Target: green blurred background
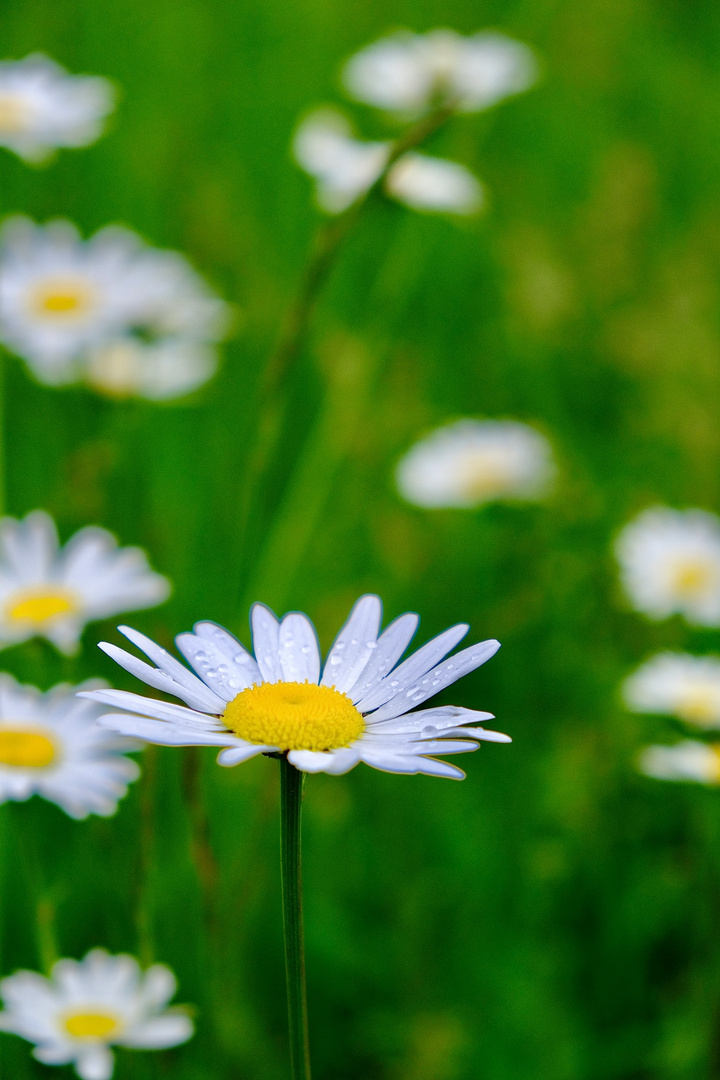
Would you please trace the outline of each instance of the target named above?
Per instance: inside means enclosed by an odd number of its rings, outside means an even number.
[[[0,212],[72,217],[85,233],[121,220],[159,246],[181,249],[239,311],[219,377],[181,406],[107,402],[82,389],[52,390],[33,384],[18,360],[3,362],[7,511],[17,516],[39,506],[56,515],[64,538],[87,522],[108,526],[126,543],[141,543],[176,586],[169,604],[127,620],[165,644],[199,618],[213,618],[247,638],[248,601],[308,611],[327,649],[357,594],[381,593],[388,620],[407,608],[422,613],[420,641],[459,619],[504,643],[499,657],[444,695],[445,701],[492,710],[515,741],[465,758],[466,782],[389,776],[362,766],[343,778],[309,778],[305,822],[306,917],[312,1045],[316,1080],[696,1080],[720,1076],[720,797],[715,790],[659,784],[634,774],[636,748],[670,727],[623,711],[617,685],[634,665],[656,648],[718,649],[719,634],[688,630],[678,619],[650,626],[623,605],[611,556],[611,537],[630,516],[653,501],[718,509],[720,429],[720,8],[710,0],[333,0],[25,0],[2,11],[2,56],[44,50],[72,71],[110,76],[123,96],[106,138],[36,171],[4,151],[0,160]],[[169,963],[180,977],[179,1000],[196,1004],[197,1037],[174,1052],[118,1054],[117,1079],[172,1076],[180,1080],[271,1080],[288,1075],[279,893],[276,763],[265,759],[224,771],[207,752],[149,748],[142,775],[114,819],[75,823],[45,802],[0,808],[2,973],[40,965],[34,916],[39,875],[41,924],[55,918],[60,952],[77,957],[96,944]],[[482,115],[458,118],[430,147],[475,169],[490,189],[488,213],[462,224],[378,202],[342,256],[289,385],[286,423],[241,556],[237,541],[261,370],[318,225],[309,182],[290,160],[289,141],[299,114],[317,104],[341,100],[338,67],[351,52],[399,25],[422,31],[441,25],[466,33],[494,26],[536,46],[545,70],[541,86]],[[555,495],[544,504],[427,513],[401,504],[392,486],[393,462],[425,430],[461,414],[526,419],[550,435],[562,469]],[[81,658],[67,662],[40,641],[6,650],[2,665],[40,687],[99,674],[127,689],[133,682],[93,647],[98,638],[119,639],[112,624],[88,629]],[[28,1043],[1,1036],[0,1076],[20,1079],[66,1075],[31,1061]],[[389,131],[371,109],[352,112],[366,137]]]

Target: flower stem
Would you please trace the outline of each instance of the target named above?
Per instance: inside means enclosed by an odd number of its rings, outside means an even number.
[[[290,1048],[292,1080],[310,1080],[310,1065],[304,947],[301,878],[301,808],[305,774],[296,769],[284,754],[280,761],[281,777],[281,873]]]

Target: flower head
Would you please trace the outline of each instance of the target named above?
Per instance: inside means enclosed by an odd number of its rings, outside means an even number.
[[[387,165],[392,144],[385,142],[364,142],[354,138],[351,126],[344,116],[334,110],[322,109],[307,116],[296,132],[293,147],[296,160],[303,169],[317,180],[317,199],[321,208],[330,213],[342,212],[364,194],[378,179]],[[385,193],[414,210],[469,215],[482,207],[483,195],[481,184],[470,171],[458,163],[413,152],[400,157],[391,168],[385,180]]]
[[[112,955],[101,949],[93,949],[82,960],[62,959],[54,964],[49,979],[35,972],[21,970],[1,981],[0,988],[5,1010],[0,1016],[0,1029],[20,1036],[36,1045],[32,1055],[45,1065],[73,1064],[80,1080],[110,1080],[115,1062],[110,1045],[146,1050],[172,1047],[187,1041],[193,1034],[193,1023],[182,1010],[166,1008],[176,989],[176,980],[170,969],[157,963],[143,973],[134,957],[124,954]]]
[[[477,111],[490,107],[505,98],[528,89],[537,80],[537,65],[532,49],[499,33],[481,33],[466,38],[449,29],[438,29],[422,35],[403,32],[380,40],[360,51],[347,62],[343,76],[346,89],[354,98],[380,108],[399,113],[418,113],[435,103],[448,103],[465,112]]]
[[[711,656],[697,657],[687,654],[666,652],[651,658],[626,680],[623,687],[624,699],[630,710],[675,716],[688,723],[707,729],[720,727],[720,657]]]
[[[212,344],[222,336],[227,318],[227,305],[215,297],[181,254],[149,248],[132,230],[109,225],[84,242],[73,224],[60,219],[39,226],[24,217],[8,219],[0,235],[0,340],[24,359],[40,382],[57,385],[83,380],[106,387],[118,382],[117,370],[123,357],[122,392],[158,397],[169,397],[193,387],[214,373],[215,361]],[[168,373],[176,358],[181,371]]]
[[[305,615],[292,612],[279,621],[265,605],[254,604],[251,614],[254,656],[227,631],[211,622],[196,623],[193,632],[177,636],[177,647],[194,669],[195,674],[152,641],[126,626],[119,629],[158,666],[153,667],[110,643],[100,647],[124,668],[152,686],[185,701],[188,708],[113,689],[85,692],[82,696],[127,711],[101,716],[100,723],[118,732],[164,745],[206,745],[220,747],[219,764],[233,766],[262,753],[285,752],[291,764],[302,771],[343,774],[362,761],[382,771],[463,778],[461,769],[429,755],[475,751],[479,740],[510,742],[507,736],[473,726],[492,715],[449,705],[410,711],[488,660],[500,646],[496,640],[486,641],[447,656],[469,630],[466,624],[451,627],[398,664],[416,629],[419,617],[410,613],[400,616],[380,634],[381,602],[375,595],[361,596],[333,645],[322,671],[315,629]]]
[[[128,785],[140,775],[137,764],[122,754],[140,748],[140,744],[102,728],[95,722],[102,709],[96,704],[78,699],[77,691],[96,689],[106,684],[93,680],[76,687],[62,684],[45,693],[32,686],[20,685],[8,673],[0,673],[0,803],[10,800],[23,801],[36,794],[58,805],[71,817],[81,820],[91,814],[110,816],[116,811],[118,802],[126,794]]]
[[[672,746],[654,745],[644,748],[639,759],[640,771],[653,778],[664,780],[689,781],[713,785],[720,784],[720,744],[709,744],[692,740],[685,740]]]
[[[520,422],[464,419],[437,429],[412,447],[401,459],[396,470],[397,487],[408,502],[427,508],[453,507],[469,508],[497,499],[538,499],[546,494],[556,472],[549,442],[536,430]]]
[[[163,602],[171,592],[168,580],[150,569],[146,556],[140,548],[119,548],[115,537],[107,530],[94,526],[82,528],[61,550],[54,521],[44,511],[33,511],[22,520],[0,518],[0,648],[39,636],[47,638],[64,654],[76,653],[85,624],[125,611],[151,607]]]
[[[0,143],[28,162],[39,163],[49,158],[56,148],[85,146],[95,141],[102,132],[105,118],[114,108],[115,94],[111,83],[104,78],[72,75],[51,59],[41,54],[31,54],[21,61],[0,61]]]
[[[620,532],[615,547],[624,588],[635,608],[650,618],[660,620],[679,612],[690,623],[703,626],[720,626],[720,517],[700,509],[679,511],[660,506],[646,510]]]

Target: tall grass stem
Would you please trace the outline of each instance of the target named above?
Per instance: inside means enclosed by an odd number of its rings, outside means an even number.
[[[301,869],[301,808],[305,774],[293,767],[285,755],[280,760],[281,778],[281,875],[288,1009],[289,1036],[292,1080],[311,1080],[310,1066],[303,924]]]

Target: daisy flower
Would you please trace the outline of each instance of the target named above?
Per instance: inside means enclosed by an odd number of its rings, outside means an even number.
[[[438,29],[423,35],[402,32],[375,42],[352,57],[345,66],[343,80],[347,91],[356,99],[389,111],[410,114],[418,113],[435,103],[448,102],[462,112],[473,112],[487,108],[509,96],[527,90],[537,79],[537,61],[529,47],[501,34],[483,32],[466,38],[450,29]]]
[[[317,181],[317,202],[329,214],[343,211],[364,194],[378,179],[386,167],[391,148],[389,142],[364,142],[354,138],[351,126],[343,115],[333,110],[323,109],[310,114],[301,124],[294,139],[293,150],[297,163]],[[458,163],[413,152],[402,156],[391,168],[385,181],[385,193],[412,209],[468,215],[477,211],[482,207],[483,195],[481,184],[470,171]]]
[[[636,609],[652,619],[659,620],[679,613],[691,624],[711,627],[720,626],[720,517],[700,509],[680,511],[660,506],[646,510],[620,532],[615,547],[625,591]]]
[[[80,529],[61,550],[54,521],[44,511],[34,511],[21,520],[0,518],[0,648],[39,636],[45,637],[63,653],[70,656],[77,651],[85,624],[125,611],[151,607],[163,602],[169,595],[170,585],[167,579],[151,570],[144,552],[137,547],[119,548],[115,537],[107,530],[93,526]]]
[[[95,689],[107,684],[94,679],[75,687],[62,684],[45,693],[32,686],[21,685],[9,674],[0,672],[0,801],[24,801],[36,794],[58,805],[71,817],[84,820],[90,813],[108,817],[116,811],[118,802],[127,792],[127,786],[139,776],[138,765],[122,753],[141,748],[136,741],[121,737],[102,728],[95,722],[102,709],[93,703],[79,700],[76,692]]]
[[[398,491],[406,501],[427,508],[470,508],[497,499],[540,499],[547,493],[556,473],[550,444],[538,431],[520,422],[510,421],[463,419],[436,430],[414,445],[401,459],[395,472]]]
[[[28,162],[39,163],[48,159],[56,148],[85,146],[95,141],[102,133],[105,118],[115,107],[115,93],[111,83],[104,78],[69,75],[65,69],[43,54],[31,54],[21,61],[0,61],[0,144]]]
[[[157,645],[131,628],[120,627],[121,632],[154,662],[155,668],[110,643],[99,646],[125,669],[150,685],[186,702],[187,707],[112,689],[82,692],[92,700],[127,711],[103,716],[99,722],[114,731],[163,745],[207,745],[222,748],[217,762],[230,767],[263,753],[286,753],[290,764],[304,772],[346,773],[361,761],[383,771],[463,778],[462,770],[431,755],[475,751],[480,740],[510,742],[506,735],[470,726],[490,718],[492,714],[451,706],[438,706],[410,711],[489,659],[500,646],[496,640],[485,641],[448,656],[470,628],[465,623],[450,628],[398,664],[418,625],[418,615],[403,614],[380,633],[381,601],[374,595],[360,597],[331,649],[323,670],[314,627],[305,615],[292,612],[279,621],[265,605],[255,604],[251,610],[254,656],[226,630],[211,622],[200,622],[175,640],[194,673]]]
[[[642,752],[638,762],[640,771],[653,778],[664,780],[690,781],[712,785],[720,784],[720,744],[709,744],[692,740],[685,740],[672,746],[656,745],[647,746]]]
[[[626,704],[632,711],[671,715],[702,728],[710,729],[720,727],[720,657],[711,656],[697,657],[687,654],[666,652],[651,658],[626,680],[623,687],[623,696]]]
[[[110,1045],[146,1050],[170,1048],[186,1041],[193,1035],[193,1022],[180,1008],[166,1008],[176,991],[176,978],[168,967],[157,963],[143,972],[134,957],[124,954],[112,955],[101,949],[93,949],[82,960],[62,959],[54,963],[49,979],[33,971],[22,970],[0,981],[0,992],[6,1010],[0,1014],[0,1029],[34,1043],[33,1056],[45,1065],[73,1065],[80,1080],[109,1080],[114,1071],[114,1057]]]
[[[73,224],[61,219],[39,226],[22,216],[8,219],[0,234],[0,340],[24,359],[37,379],[52,386],[84,380],[91,372],[96,383],[104,366],[113,367],[113,350],[123,347],[134,352],[136,373],[125,385],[142,394],[146,368],[166,367],[168,349],[195,347],[196,352],[209,349],[223,335],[229,309],[209,289],[181,254],[149,248],[134,232],[119,226],[106,227],[84,242]],[[207,378],[214,369],[214,359],[201,365]],[[158,380],[151,374],[146,380],[152,385],[170,379]]]

